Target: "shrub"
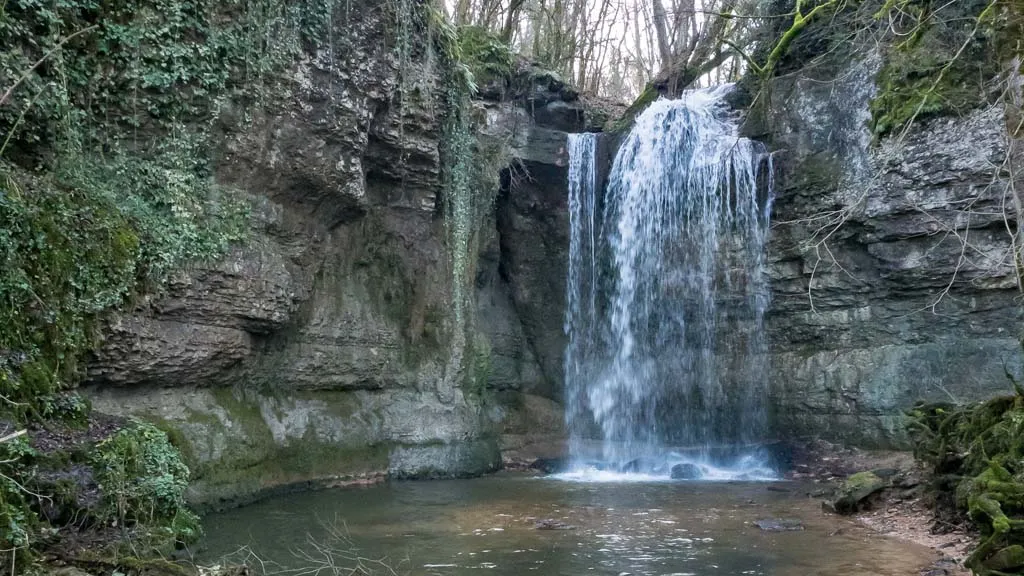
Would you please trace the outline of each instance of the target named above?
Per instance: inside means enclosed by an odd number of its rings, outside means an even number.
[[[106,520],[121,526],[137,528],[145,536],[151,537],[158,545],[169,541],[191,542],[200,536],[199,519],[186,507],[184,494],[188,484],[190,473],[177,449],[172,446],[166,434],[150,424],[137,421],[97,445],[91,458],[97,481],[103,494]]]

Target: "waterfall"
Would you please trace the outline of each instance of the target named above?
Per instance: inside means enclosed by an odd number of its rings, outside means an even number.
[[[763,318],[770,299],[765,272],[765,252],[772,195],[770,158],[760,144],[740,136],[723,100],[727,88],[690,91],[678,100],[658,100],[642,113],[617,152],[603,192],[598,189],[595,166],[596,136],[589,133],[569,136],[570,257],[567,278],[566,349],[567,418],[571,455],[580,469],[592,462],[615,469],[666,475],[674,463],[691,462],[710,477],[743,458],[745,467],[758,467],[749,448],[765,438],[767,365]]]
[[[570,161],[568,170],[570,230],[570,246],[567,279],[567,303],[565,330],[568,337],[565,372],[567,386],[566,409],[567,426],[569,430],[581,430],[585,406],[582,402],[595,360],[590,357],[595,347],[594,338],[598,330],[597,241],[597,181],[596,158],[598,135],[591,133],[568,135],[568,150]],[[581,434],[573,433],[570,437],[570,453],[576,454],[581,451]]]

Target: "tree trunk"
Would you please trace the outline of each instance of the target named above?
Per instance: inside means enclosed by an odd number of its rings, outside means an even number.
[[[518,17],[525,0],[511,0],[501,32],[500,39],[508,46],[511,42],[512,36],[518,24]]]
[[[662,0],[652,0],[653,19],[661,61],[661,67],[667,67],[672,61],[672,56],[667,27],[667,15]]]

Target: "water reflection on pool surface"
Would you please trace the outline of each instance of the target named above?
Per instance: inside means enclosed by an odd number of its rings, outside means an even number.
[[[365,488],[323,491],[277,497],[239,509],[208,516],[204,522],[207,535],[198,558],[210,563],[246,545],[261,558],[283,568],[300,568],[311,565],[304,553],[319,557],[309,541],[330,541],[330,526],[348,533],[359,557],[383,560],[399,574],[446,575],[490,573],[496,576],[530,574],[639,576],[780,575],[878,576],[915,574],[936,557],[926,548],[876,535],[848,520],[822,514],[818,501],[805,497],[807,487],[791,483],[720,483],[688,482],[580,483],[511,474],[468,480],[392,483]],[[799,519],[804,531],[764,532],[752,523],[765,518]]]

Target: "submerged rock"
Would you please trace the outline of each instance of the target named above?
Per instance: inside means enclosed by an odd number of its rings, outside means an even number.
[[[540,530],[575,530],[576,526],[553,519],[543,519],[537,521],[535,524],[535,529]]]
[[[703,477],[703,473],[697,465],[689,463],[688,463],[674,465],[671,469],[670,476],[672,479],[683,480],[695,480]]]
[[[625,473],[638,473],[642,468],[642,463],[641,459],[637,458],[628,462],[622,466],[621,466],[619,471]]]
[[[805,529],[803,523],[798,519],[774,518],[769,519],[761,519],[754,522],[755,525],[763,531],[773,532],[796,531],[801,531]]]
[[[889,482],[881,478],[873,472],[861,472],[852,475],[840,486],[834,498],[823,503],[823,508],[827,511],[845,515],[854,514],[866,506],[872,496],[890,486]]]

